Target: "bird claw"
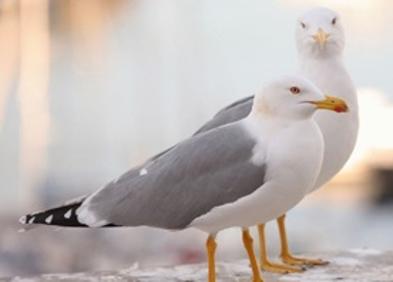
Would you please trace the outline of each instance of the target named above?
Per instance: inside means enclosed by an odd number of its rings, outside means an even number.
[[[291,255],[285,255],[287,256],[282,256],[282,261],[287,264],[292,265],[313,267],[314,266],[323,266],[329,264],[329,262],[321,259],[311,259],[295,257]]]
[[[281,264],[269,262],[264,262],[266,263],[261,263],[261,269],[264,271],[268,272],[281,274],[296,273],[300,273],[305,271],[306,269],[303,267],[297,267]]]

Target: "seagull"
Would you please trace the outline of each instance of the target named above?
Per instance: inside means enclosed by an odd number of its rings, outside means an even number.
[[[314,186],[310,188],[309,194],[322,186],[335,176],[342,168],[351,155],[357,139],[359,118],[357,96],[355,88],[343,62],[343,52],[345,44],[344,32],[341,18],[336,12],[324,7],[317,7],[306,12],[298,20],[296,27],[296,42],[300,69],[299,74],[310,80],[325,93],[329,93],[345,100],[351,110],[347,115],[333,115],[320,111],[315,115],[315,119],[323,135],[325,145],[324,156],[321,171]],[[317,265],[324,265],[329,262],[319,259],[297,258],[290,253],[285,224],[285,213],[277,218],[281,247],[280,257],[286,265],[274,263],[269,260],[266,248],[265,231],[265,224],[258,224],[260,251],[260,263],[263,270],[272,272],[281,273],[301,272],[305,269],[292,266]],[[251,112],[254,96],[249,96],[233,103],[219,111],[215,116],[201,127],[194,135],[200,134],[219,126],[237,121],[246,117]],[[154,163],[155,159],[171,149],[152,158],[150,163]]]
[[[263,282],[253,249],[248,227],[274,219],[296,205],[312,187],[319,173],[322,162],[324,146],[322,135],[312,116],[318,108],[338,112],[345,112],[349,109],[342,99],[323,95],[321,91],[309,81],[298,76],[284,76],[265,85],[254,98],[252,109],[248,116],[236,122],[224,125],[189,138],[177,144],[147,167],[143,164],[130,170],[114,181],[88,196],[68,204],[44,211],[26,215],[19,220],[23,224],[33,225],[37,224],[80,227],[100,227],[147,226],[171,230],[180,230],[188,228],[196,228],[209,234],[206,242],[208,258],[208,282],[216,281],[215,263],[216,236],[219,231],[232,227],[242,227],[243,242],[251,264],[254,282]]]

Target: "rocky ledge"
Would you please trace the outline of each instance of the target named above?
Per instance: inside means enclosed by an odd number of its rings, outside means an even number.
[[[393,281],[393,251],[383,252],[371,249],[354,249],[345,252],[330,254],[313,254],[313,256],[318,256],[329,260],[330,264],[326,266],[310,268],[306,272],[298,274],[278,275],[267,273],[262,273],[266,282],[329,282],[333,281],[354,282],[372,282]],[[206,281],[206,275],[207,273],[206,264],[196,264],[192,265],[183,265],[171,267],[167,267],[141,268],[135,265],[127,269],[121,270],[65,274],[46,274],[34,277],[20,277],[0,278],[0,281],[10,281],[15,282],[24,281],[28,282],[43,281],[119,281],[142,282],[186,282]],[[235,282],[250,281],[250,275],[251,271],[246,260],[226,262],[218,262],[217,267],[218,281]]]

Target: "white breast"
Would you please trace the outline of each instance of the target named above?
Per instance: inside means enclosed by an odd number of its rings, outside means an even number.
[[[321,171],[317,179],[314,187],[309,191],[311,192],[317,189],[326,183],[340,171],[349,158],[355,146],[358,132],[358,104],[356,91],[350,77],[346,71],[340,57],[335,60],[315,60],[302,62],[302,73],[317,85],[325,94],[339,97],[345,100],[349,107],[349,113],[335,114],[324,111],[318,111],[315,115],[315,120],[320,128],[324,139],[325,147]]]
[[[320,170],[323,154],[323,141],[322,136],[315,122],[310,120],[300,122],[294,127],[287,128],[276,133],[271,138],[266,138],[266,134],[262,134],[258,137],[259,144],[255,146],[253,154],[258,157],[251,158],[251,162],[261,162],[261,156],[264,155],[264,161],[267,165],[267,169],[265,178],[266,182],[258,189],[253,193],[234,202],[213,209],[206,214],[195,219],[189,226],[213,233],[223,229],[236,226],[242,227],[246,227],[269,221],[285,213],[303,199],[307,192],[314,184]]]
[[[321,113],[316,118],[317,121],[325,140],[325,146],[324,157],[320,174],[312,191],[320,187],[336,175],[343,167],[349,158],[354,148],[356,142],[358,129],[358,119],[351,114],[351,116],[337,115],[328,115],[325,113]]]

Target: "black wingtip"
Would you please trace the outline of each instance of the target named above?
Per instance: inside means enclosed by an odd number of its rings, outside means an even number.
[[[26,225],[35,224],[54,225],[58,226],[77,227],[88,227],[84,224],[79,222],[77,215],[77,210],[80,206],[84,200],[79,201],[79,202],[66,205],[44,211],[30,214],[24,216],[19,219],[19,223]]]
[[[85,224],[78,221],[77,211],[85,199],[85,197],[75,202],[58,207],[44,211],[25,215],[20,218],[19,222],[24,225],[36,225],[36,224],[57,226],[72,227],[90,227]],[[106,225],[101,227],[119,227],[119,225],[111,224]]]

